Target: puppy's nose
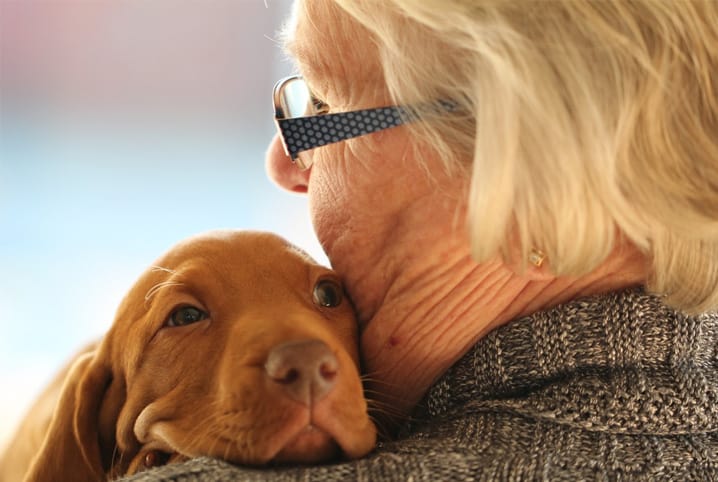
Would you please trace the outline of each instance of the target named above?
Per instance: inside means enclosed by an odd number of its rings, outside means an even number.
[[[265,366],[265,370],[270,379],[282,386],[289,397],[308,406],[319,401],[330,392],[334,385],[338,370],[338,362],[331,350],[324,342],[317,340],[289,342],[277,346],[270,351]]]

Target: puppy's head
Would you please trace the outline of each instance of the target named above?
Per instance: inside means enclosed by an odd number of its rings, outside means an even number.
[[[113,361],[124,374],[126,398],[117,418],[117,445],[132,450],[135,444],[187,456],[209,455],[240,463],[261,464],[271,461],[314,462],[332,456],[337,449],[350,458],[360,457],[373,448],[376,432],[368,417],[358,371],[358,331],[352,308],[335,274],[277,236],[266,233],[225,231],[195,237],[174,247],[141,277],[122,303],[115,324],[108,336]]]
[[[272,462],[316,462],[341,454],[348,458],[361,457],[374,447],[376,430],[369,419],[358,371],[358,330],[351,306],[336,275],[276,235],[244,231],[220,231],[194,237],[175,246],[144,273],[122,302],[114,323],[99,348],[89,370],[96,372],[90,378],[104,387],[94,412],[75,417],[95,417],[101,448],[84,452],[99,455],[104,472],[124,473],[138,454],[155,451],[187,457],[207,455],[238,463],[261,464]]]

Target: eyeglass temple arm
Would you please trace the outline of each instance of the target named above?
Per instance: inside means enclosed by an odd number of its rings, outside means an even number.
[[[357,137],[401,125],[413,119],[410,109],[400,106],[386,107],[360,110],[348,112],[285,119],[277,118],[277,122],[282,135],[287,153],[293,160],[303,151]],[[281,110],[277,110],[277,114],[282,114]]]

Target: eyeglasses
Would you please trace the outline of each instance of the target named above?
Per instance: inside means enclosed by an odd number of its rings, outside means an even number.
[[[400,125],[409,120],[409,112],[405,107],[394,106],[328,114],[328,107],[314,96],[300,76],[291,76],[280,80],[274,85],[273,96],[275,111],[275,121],[286,153],[300,169],[308,169],[312,163],[312,157],[304,152],[314,148],[365,135]]]
[[[391,106],[328,114],[328,106],[314,96],[300,76],[291,76],[280,80],[274,85],[273,96],[275,112],[275,120],[285,152],[300,169],[308,169],[312,163],[312,157],[304,152],[314,148],[343,141],[394,127],[416,120],[416,108],[400,106]],[[454,102],[440,101],[438,106],[443,110],[453,110],[457,107]]]

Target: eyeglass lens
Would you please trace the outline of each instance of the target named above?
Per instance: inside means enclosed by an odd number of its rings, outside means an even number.
[[[313,115],[313,105],[310,91],[303,80],[298,78],[287,80],[280,92],[280,101],[286,118],[292,118]]]

